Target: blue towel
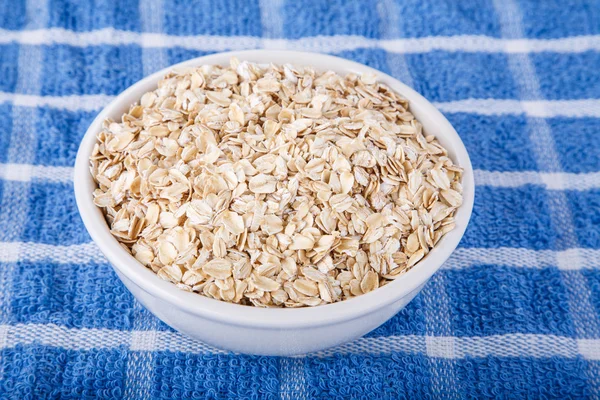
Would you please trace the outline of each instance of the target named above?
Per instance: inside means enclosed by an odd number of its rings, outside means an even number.
[[[596,0],[499,0],[495,1],[419,0],[346,1],[227,0],[222,2],[178,0],[0,0],[0,398],[33,399],[127,398],[376,399],[425,398],[596,398],[600,397],[600,46],[600,2]],[[477,185],[473,219],[457,251],[416,298],[390,321],[357,341],[321,353],[293,358],[246,356],[221,352],[177,334],[140,306],[120,282],[86,232],[79,217],[73,196],[72,169],[78,144],[95,115],[114,96],[149,73],[187,59],[219,51],[263,47],[307,50],[329,53],[363,63],[399,78],[437,104],[457,129],[471,154]]]

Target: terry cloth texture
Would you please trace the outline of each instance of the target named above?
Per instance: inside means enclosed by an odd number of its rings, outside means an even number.
[[[467,0],[291,1],[286,0],[199,2],[184,0],[93,0],[0,1],[0,398],[32,399],[129,398],[138,399],[223,398],[277,399],[526,398],[598,398],[600,394],[600,67],[600,1]],[[92,119],[111,98],[153,71],[184,60],[219,51],[255,48],[296,49],[328,53],[361,62],[401,79],[438,105],[458,130],[472,157],[477,185],[473,219],[457,251],[420,294],[405,309],[366,337],[326,352],[294,358],[258,357],[224,353],[183,337],[153,317],[134,300],[91,241],[78,215],[73,195],[72,170],[78,145]]]

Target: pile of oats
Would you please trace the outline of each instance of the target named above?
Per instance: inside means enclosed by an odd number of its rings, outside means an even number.
[[[376,80],[376,76],[352,74],[345,76],[286,65],[261,66],[232,59],[230,67],[208,66],[167,75],[154,91],[146,93],[118,122],[105,121],[91,158],[91,172],[99,187],[94,192],[95,204],[103,209],[114,236],[145,266],[182,289],[229,302],[264,307],[290,307],[315,306],[344,300],[375,290],[404,273],[425,257],[442,236],[454,228],[453,215],[462,202],[461,168],[453,164],[446,151],[433,136],[424,136],[421,125],[410,112],[407,100]]]

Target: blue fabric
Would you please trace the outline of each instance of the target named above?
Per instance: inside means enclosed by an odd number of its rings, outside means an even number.
[[[121,29],[128,31],[135,31],[139,32],[141,29],[139,7],[138,2],[131,1],[123,2],[116,2],[109,0],[98,0],[81,2],[76,0],[48,0],[48,9],[49,13],[47,26],[67,29],[82,32],[110,27]]]
[[[596,118],[584,118],[575,120],[564,118],[553,118],[548,120],[548,124],[551,126],[556,146],[564,150],[559,153],[561,164],[565,171],[577,173],[586,172],[592,172],[600,170],[600,158],[597,151],[600,146],[600,119]]]
[[[518,112],[504,113],[486,109],[446,112],[470,152],[477,178],[495,175],[477,182],[473,217],[451,266],[444,267],[406,308],[358,342],[324,353],[295,358],[261,357],[202,351],[144,310],[124,287],[103,257],[97,256],[78,215],[71,180],[57,177],[72,168],[80,140],[99,110],[78,104],[93,96],[115,96],[156,68],[211,53],[223,37],[236,37],[235,43],[303,48],[313,40],[331,41],[330,53],[369,65],[404,80],[431,101],[446,104],[490,99],[515,104],[522,100],[580,101],[600,99],[600,4],[598,0],[544,1],[401,0],[363,1],[264,1],[94,0],[0,0],[0,353],[0,398],[272,399],[535,398],[596,398],[600,397],[600,119],[597,112],[584,116],[554,111],[542,118]],[[592,47],[520,53],[469,46],[440,50],[387,51],[395,39],[468,42],[472,39],[503,40],[510,32],[523,35],[517,39],[570,40],[588,34]],[[150,32],[171,38],[192,35],[193,48],[177,47],[167,40],[164,46],[141,46],[141,35]],[[140,349],[133,339],[143,334],[156,334],[152,347]],[[513,174],[537,178],[521,184],[507,184]],[[64,255],[85,248],[79,259]],[[412,344],[403,349],[392,344],[403,340]],[[2,37],[20,32],[24,37],[7,40]],[[592,183],[577,190],[571,188],[582,182]]]
[[[532,58],[540,84],[540,89],[544,98],[551,99],[577,99],[596,98],[600,97],[600,75],[591,69],[590,66],[600,64],[600,54],[597,52],[583,52],[585,53],[574,55],[542,54],[536,55],[532,55]],[[560,70],[564,72],[558,75],[555,72]]]
[[[104,94],[115,95],[119,93],[125,88],[140,80],[143,76],[141,61],[141,49],[137,46],[106,46],[76,47],[61,45],[56,45],[43,50],[45,56],[41,91],[41,95],[58,96],[89,94]]]
[[[525,0],[521,2],[521,8],[523,16],[523,24],[525,37],[553,38],[558,38],[567,36],[586,35],[592,35],[600,33],[600,3],[598,0],[586,1],[572,1],[568,3],[551,1],[547,2],[541,2],[534,0]],[[565,6],[568,6],[568,12],[565,12]]]
[[[19,46],[15,44],[9,44],[0,46],[0,57],[1,67],[0,69],[2,78],[0,81],[0,90],[5,91],[12,92],[16,84],[18,73],[17,63],[14,61],[18,58]]]
[[[285,36],[289,38],[297,38],[320,35],[358,35],[373,38],[380,37],[379,25],[372,22],[378,20],[377,10],[370,2],[347,2],[343,0],[336,0],[328,2],[324,2],[317,0],[309,0],[300,2],[286,2],[283,8],[284,30]],[[307,25],[306,21],[313,21]]]
[[[511,99],[518,98],[518,92],[513,78],[508,67],[508,62],[506,54],[464,53],[453,53],[437,51],[423,54],[411,54],[406,57],[414,83],[414,88],[432,101],[447,101],[471,98],[482,98]]]

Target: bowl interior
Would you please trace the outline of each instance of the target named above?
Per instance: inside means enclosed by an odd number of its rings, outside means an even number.
[[[429,279],[455,249],[464,233],[471,214],[474,196],[474,186],[472,168],[468,154],[459,136],[444,116],[430,103],[415,91],[390,76],[360,64],[332,56],[311,53],[283,51],[253,50],[216,54],[190,60],[167,68],[143,79],[126,90],[104,109],[91,124],[82,141],[77,156],[75,167],[75,191],[77,204],[83,221],[90,235],[114,267],[147,292],[193,314],[236,325],[257,326],[268,328],[301,327],[331,324],[337,321],[352,319],[398,300],[411,292]],[[227,65],[233,56],[250,62],[302,65],[310,65],[319,70],[332,70],[340,74],[376,72],[379,80],[409,100],[411,111],[422,124],[425,132],[435,135],[448,152],[453,161],[464,168],[463,185],[463,203],[455,214],[456,228],[443,237],[427,256],[412,269],[387,285],[364,295],[340,302],[321,306],[293,309],[265,309],[228,303],[180,290],[174,285],[161,279],[141,264],[111,235],[101,210],[94,205],[92,194],[96,186],[89,171],[89,158],[103,121],[107,118],[118,120],[131,104],[136,103],[144,93],[156,88],[157,83],[168,71],[209,64]]]

